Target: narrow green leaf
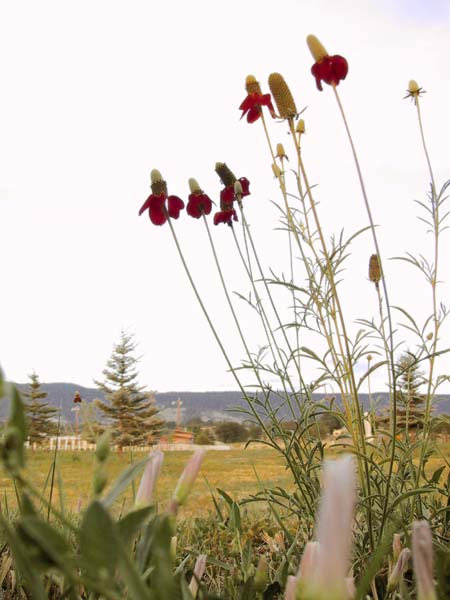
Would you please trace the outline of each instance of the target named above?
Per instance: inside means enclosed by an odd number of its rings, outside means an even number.
[[[33,567],[33,563],[31,562],[26,550],[26,547],[20,539],[18,535],[10,525],[0,516],[0,521],[2,525],[5,537],[12,554],[15,567],[20,575],[22,576],[27,583],[30,589],[33,590],[33,596],[34,600],[46,600],[47,597],[45,593],[37,571]]]
[[[93,501],[88,507],[83,518],[79,535],[80,550],[80,554],[82,558],[82,566],[92,578],[98,576],[99,571],[104,570],[112,577],[118,562],[118,556],[117,539],[113,531],[114,524],[110,516],[99,501]]]
[[[137,462],[133,463],[123,471],[116,480],[106,495],[102,500],[103,505],[106,507],[110,507],[114,502],[126,489],[130,484],[141,472],[149,460],[149,456]]]
[[[129,544],[138,533],[141,528],[149,519],[154,510],[154,506],[147,506],[136,510],[133,510],[126,515],[117,522],[117,526],[119,535],[125,544]]]

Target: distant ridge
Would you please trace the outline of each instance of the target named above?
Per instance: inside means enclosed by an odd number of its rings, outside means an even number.
[[[245,415],[231,409],[239,406],[245,407],[240,391],[217,391],[197,392],[185,391],[183,392],[168,392],[156,393],[156,403],[166,420],[175,420],[176,408],[175,404],[179,398],[182,403],[182,415],[184,421],[193,417],[199,417],[205,420],[219,420],[223,419],[232,420],[245,420]],[[56,407],[61,407],[62,418],[68,422],[74,422],[73,403],[74,392],[79,391],[83,400],[90,402],[97,398],[103,398],[103,394],[98,389],[85,387],[77,384],[55,382],[57,383],[41,383],[42,389],[48,393],[47,402]],[[435,402],[434,410],[436,414],[450,414],[450,395],[441,395],[439,400]],[[387,403],[387,395],[383,393],[372,395],[378,413]],[[8,412],[7,400],[3,400],[0,404],[0,419],[4,420]],[[369,408],[369,399],[368,394],[361,394],[360,397],[365,410]],[[323,394],[313,394],[313,398],[318,401],[323,398]],[[19,391],[26,389],[28,384],[17,384]],[[280,416],[289,419],[290,415],[285,411]],[[336,395],[337,402],[340,403],[340,396]]]

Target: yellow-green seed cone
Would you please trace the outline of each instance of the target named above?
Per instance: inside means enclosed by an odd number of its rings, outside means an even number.
[[[291,92],[286,82],[281,74],[277,73],[272,73],[269,77],[268,83],[273,97],[277,106],[279,115],[282,118],[293,118],[297,113],[297,109]]]
[[[328,53],[325,48],[315,35],[308,35],[306,39],[309,49],[316,63],[322,60],[326,56],[328,56]]]
[[[203,191],[195,178],[190,178],[188,181],[189,188],[191,193],[194,194],[201,194]]]
[[[233,185],[237,178],[235,176],[225,163],[217,162],[215,166],[215,171],[219,176],[223,184],[227,187],[230,185]]]
[[[262,94],[259,82],[256,79],[253,75],[248,75],[246,78],[245,86],[248,94],[259,93],[257,94]]]
[[[159,170],[153,169],[150,176],[151,182],[151,190],[154,195],[159,195],[163,194],[167,195],[167,185],[162,176]]]

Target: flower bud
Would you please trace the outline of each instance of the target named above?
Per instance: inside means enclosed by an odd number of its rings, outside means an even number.
[[[232,171],[228,167],[225,163],[217,162],[215,166],[215,170],[225,187],[228,187],[229,185],[233,185],[236,180],[236,178]]]
[[[305,124],[304,119],[299,119],[299,120],[296,127],[296,132],[300,134],[304,134],[305,132]]]
[[[194,452],[188,461],[184,470],[178,482],[172,498],[173,501],[177,507],[185,503],[188,496],[194,484],[196,478],[198,474],[205,455],[205,450],[200,449]]]
[[[95,455],[98,461],[98,462],[102,463],[106,461],[110,453],[110,435],[109,431],[105,431],[98,440],[96,446]]]
[[[431,332],[429,332],[426,337],[427,340],[430,341],[433,339],[433,333]]]
[[[316,36],[311,34],[307,36],[306,40],[310,51],[313,57],[315,62],[319,62],[326,56],[328,56],[328,53]]]
[[[259,561],[254,578],[254,582],[255,590],[261,594],[265,591],[268,583],[267,562],[266,557],[262,556]]]
[[[241,199],[243,194],[243,190],[241,182],[238,180],[237,179],[234,183],[234,192],[235,196],[239,199]]]
[[[437,600],[433,576],[433,560],[432,535],[431,530],[428,524],[424,519],[413,523],[412,532],[412,547],[414,574],[416,580],[418,600]]]
[[[298,581],[296,577],[292,575],[290,575],[287,579],[284,597],[284,600],[296,600],[296,593]]]
[[[247,75],[245,84],[246,90],[249,95],[255,93],[262,94],[259,82],[256,79],[253,75]]]
[[[107,477],[106,473],[102,470],[98,470],[94,473],[93,478],[93,492],[95,496],[100,495],[106,486],[107,482]]]
[[[269,77],[269,86],[273,97],[277,106],[279,115],[282,119],[289,118],[293,118],[298,112],[291,92],[286,82],[281,74],[277,73],[272,73]]]
[[[189,585],[189,589],[193,597],[195,599],[198,591],[199,583],[204,573],[206,568],[206,564],[207,556],[204,554],[200,554],[197,558],[194,569],[193,575]]]
[[[151,182],[151,190],[154,195],[159,195],[163,194],[167,195],[167,184],[163,179],[161,174],[159,170],[153,169],[150,176]]]
[[[164,457],[164,455],[161,451],[157,450],[150,453],[149,460],[146,465],[141,480],[136,496],[135,503],[138,504],[144,504],[151,503],[154,489],[160,472]]]
[[[367,361],[369,362],[373,360],[373,356],[370,354],[368,354],[367,357]]]
[[[379,258],[377,254],[373,254],[370,258],[369,263],[369,277],[370,281],[376,284],[380,281],[382,276],[381,273],[381,267]]]
[[[177,536],[173,536],[171,537],[170,546],[170,555],[173,561],[177,560],[176,559],[177,549]]]
[[[276,147],[276,154],[278,158],[283,159],[287,159],[287,158],[284,147],[282,143],[278,143]]]
[[[282,171],[276,163],[272,163],[272,170],[275,177],[278,178],[282,175]]]
[[[402,550],[401,535],[397,533],[396,532],[393,536],[392,548],[393,552],[393,558],[394,564],[398,559]]]
[[[199,194],[203,193],[203,191],[195,178],[190,178],[188,181],[189,188],[191,193],[194,194]]]
[[[419,95],[420,91],[420,87],[419,86],[415,80],[410,80],[408,86],[408,91],[410,95]]]
[[[392,592],[397,588],[404,574],[408,567],[409,560],[411,556],[411,552],[408,548],[404,548],[401,552],[389,578],[388,582],[387,591]]]

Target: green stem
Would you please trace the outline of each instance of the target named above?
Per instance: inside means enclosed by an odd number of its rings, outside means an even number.
[[[391,424],[392,440],[391,454],[389,464],[384,503],[380,528],[379,539],[382,537],[386,521],[389,503],[392,478],[395,459],[396,439],[396,430],[397,426],[396,419],[397,408],[396,391],[396,381],[395,370],[393,328],[391,310],[381,254],[372,214],[358,157],[348,123],[336,86],[333,85],[333,90],[345,128],[350,145],[362,194],[368,217],[372,234],[373,241],[376,253],[381,266],[382,274],[381,280],[386,307],[388,322],[389,336],[387,341],[389,349],[391,378],[392,382],[391,394],[392,416]]]

